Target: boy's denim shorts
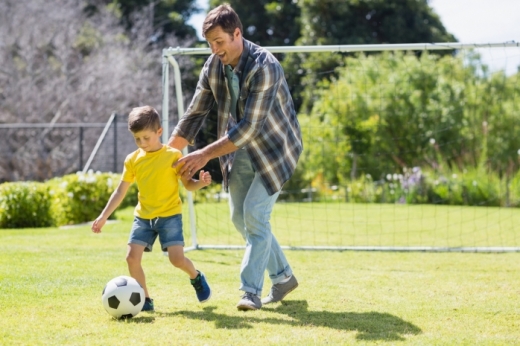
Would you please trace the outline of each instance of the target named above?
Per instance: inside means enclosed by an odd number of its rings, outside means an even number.
[[[184,246],[183,230],[182,225],[182,214],[178,214],[168,217],[159,217],[152,219],[144,219],[134,216],[134,220],[130,234],[128,244],[136,244],[145,246],[145,252],[151,252],[155,241],[158,235],[162,250],[163,251],[167,251],[168,246],[177,245]]]

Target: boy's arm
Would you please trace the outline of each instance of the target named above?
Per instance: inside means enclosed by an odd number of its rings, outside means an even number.
[[[123,181],[120,182],[116,189],[112,194],[110,198],[105,207],[99,216],[94,221],[91,228],[94,233],[100,233],[102,228],[106,222],[108,218],[115,210],[120,204],[126,195],[131,183]]]
[[[181,176],[181,180],[185,188],[189,191],[193,191],[198,190],[202,188],[211,184],[211,176],[209,172],[201,170],[199,173],[199,180],[195,180],[192,178],[186,178],[185,176]]]
[[[180,151],[181,151],[190,143],[186,139],[177,135],[173,135],[173,133],[169,140],[168,145],[169,146],[174,148]]]

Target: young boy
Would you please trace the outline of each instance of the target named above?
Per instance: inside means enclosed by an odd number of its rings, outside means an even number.
[[[179,176],[179,168],[172,168],[172,164],[182,157],[181,152],[160,142],[162,130],[159,114],[155,109],[149,106],[133,108],[128,117],[128,128],[133,135],[138,149],[126,157],[121,180],[118,186],[111,196],[104,209],[91,226],[94,233],[99,233],[109,217],[119,205],[124,198],[130,185],[135,181],[139,190],[138,203],[134,211],[134,220],[129,239],[126,259],[130,274],[134,278],[140,283],[144,290],[146,298],[142,311],[154,311],[154,305],[147,289],[145,276],[141,263],[143,252],[152,251],[153,244],[158,236],[163,251],[167,251],[171,264],[188,274],[200,302],[206,302],[211,297],[211,290],[203,273],[195,269],[193,263],[184,256],[184,242],[182,229],[181,206],[178,179],[180,179],[187,190],[192,191],[197,190],[209,185],[211,181],[210,173],[201,170],[199,174],[199,180],[192,179],[191,175]]]

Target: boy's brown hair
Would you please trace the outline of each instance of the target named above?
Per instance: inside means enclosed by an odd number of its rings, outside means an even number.
[[[224,32],[228,33],[232,37],[237,27],[243,35],[243,27],[241,22],[237,14],[234,10],[228,3],[224,3],[210,11],[207,15],[204,21],[202,31],[202,36],[205,37],[207,33],[218,26],[220,26]]]
[[[157,111],[153,107],[149,106],[144,106],[138,107],[132,109],[128,116],[128,128],[132,133],[136,133],[145,130],[150,130],[155,132],[161,128],[161,122],[160,117]]]

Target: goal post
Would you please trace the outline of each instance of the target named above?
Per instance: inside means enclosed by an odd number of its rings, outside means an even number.
[[[301,192],[308,196],[300,201],[277,202],[273,215],[273,230],[283,248],[299,250],[418,251],[442,252],[520,252],[520,238],[515,236],[516,231],[497,235],[497,225],[511,231],[520,220],[511,208],[473,207],[482,209],[475,211],[459,206],[421,206],[398,203],[377,205],[373,204],[357,204],[350,200],[343,203],[327,201],[317,202],[312,199],[313,189],[309,188]],[[227,204],[202,203],[197,205],[197,215],[192,192],[188,191],[186,205],[192,244],[184,250],[205,249],[239,249],[245,247],[229,220],[225,220]],[[512,42],[479,44],[451,42],[447,43],[424,43],[402,44],[292,46],[263,47],[273,53],[332,53],[420,51],[466,51],[478,49],[519,48],[520,43]],[[184,113],[180,69],[175,57],[181,55],[211,55],[211,48],[178,48],[164,48],[162,56],[162,100],[163,142],[167,143],[170,132],[169,128],[170,68],[173,68],[175,94],[179,120]],[[475,239],[462,240],[469,231],[475,231]],[[299,229],[312,228],[308,234],[297,233]],[[217,236],[211,232],[219,233],[221,237],[229,239],[215,241]],[[478,222],[483,222],[481,212],[485,215],[486,224],[482,226]],[[200,241],[198,231],[205,234],[204,240]],[[284,235],[278,235],[278,229],[283,229]],[[358,217],[364,224],[356,223]],[[199,213],[208,219],[203,221]],[[334,190],[335,186],[329,186],[329,190]],[[392,244],[392,238],[399,239]],[[202,221],[205,229],[200,229]],[[350,194],[345,190],[344,196]]]

